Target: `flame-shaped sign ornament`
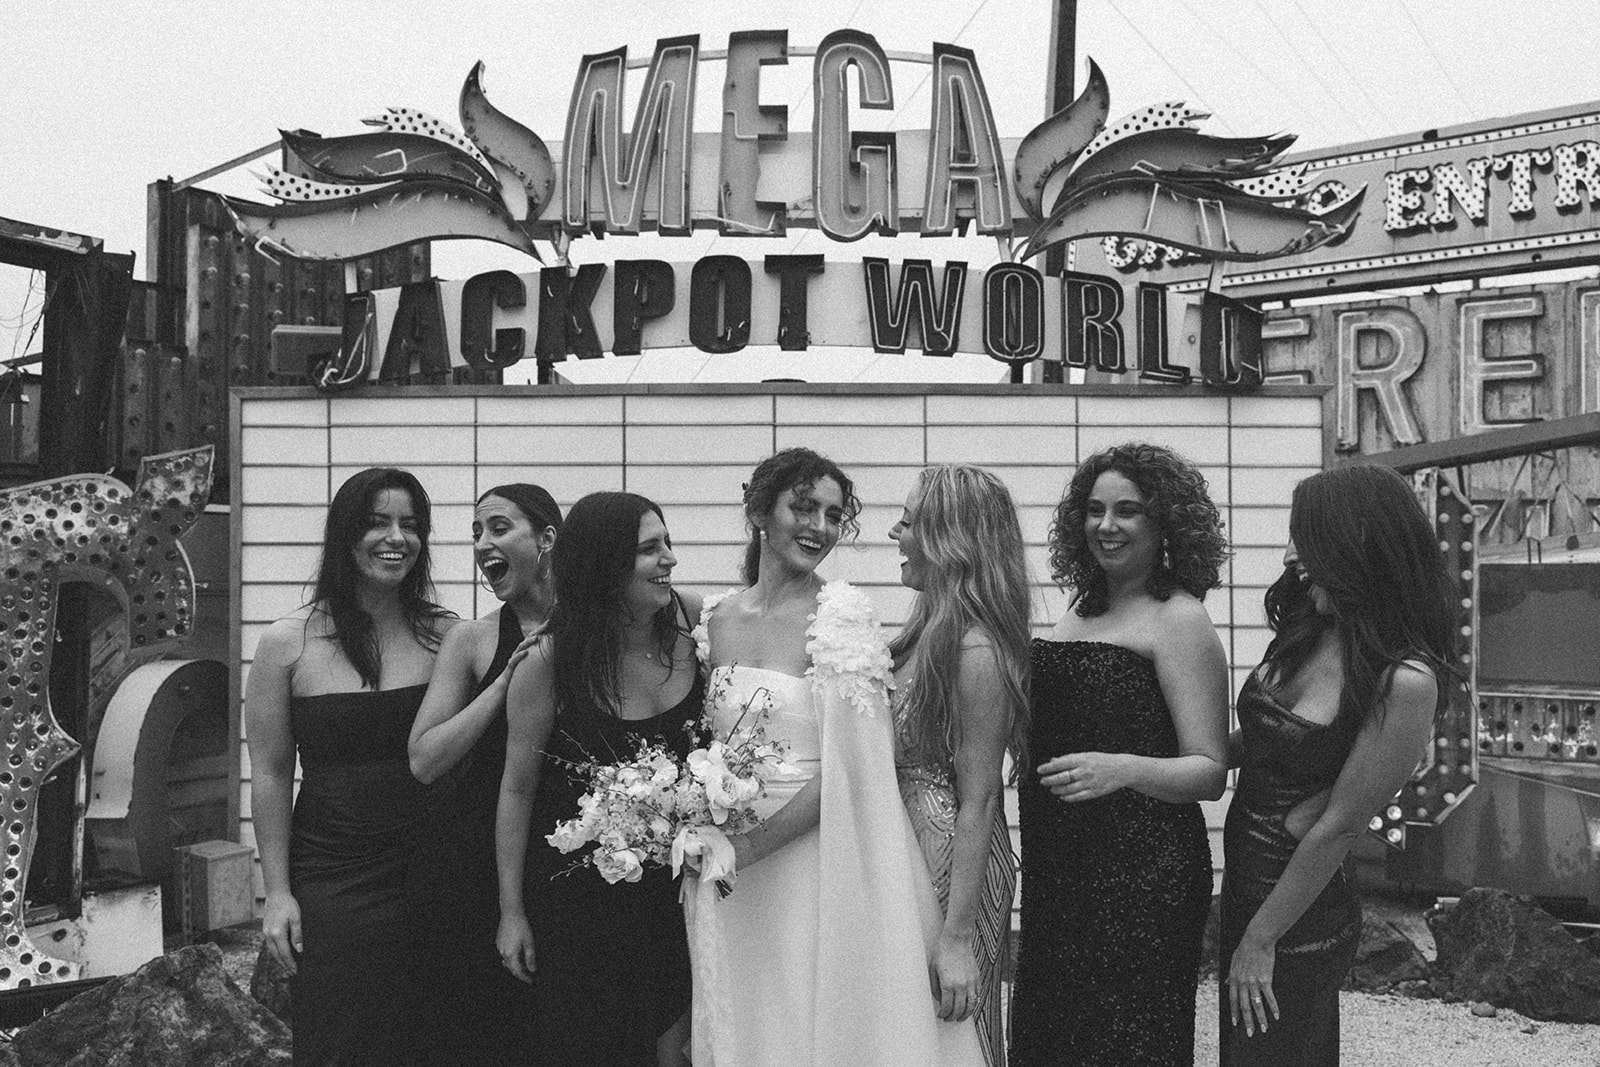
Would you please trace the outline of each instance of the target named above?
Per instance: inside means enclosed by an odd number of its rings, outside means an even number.
[[[483,62],[478,62],[466,78],[458,104],[464,133],[422,111],[395,107],[364,121],[382,132],[325,138],[305,131],[281,131],[287,168],[257,175],[277,205],[223,198],[239,230],[259,248],[303,259],[347,260],[418,241],[451,238],[478,238],[506,244],[541,260],[528,231],[550,202],[556,173],[548,148],[535,133],[493,107],[482,87]]]
[[[0,491],[0,566],[6,577],[0,592],[0,680],[0,807],[0,844],[5,851],[0,896],[0,990],[78,979],[80,964],[47,956],[31,943],[25,927],[24,896],[38,826],[37,805],[42,784],[81,747],[58,723],[51,707],[48,683],[61,583],[74,580],[94,583],[121,602],[128,631],[126,669],[171,650],[191,633],[194,614],[194,579],[179,538],[197,522],[210,493],[213,451],[208,447],[144,458],[133,489],[109,477],[81,474]]]
[[[1209,116],[1176,102],[1144,108],[1107,127],[1109,92],[1102,72],[1090,59],[1088,82],[1081,96],[1029,133],[1019,147],[1014,163],[1014,183],[1021,201],[1039,224],[1019,250],[1018,259],[1031,258],[1062,242],[1097,236],[1142,237],[1213,260],[1254,261],[1304,252],[1345,236],[1360,211],[1366,188],[1350,191],[1335,182],[1305,189],[1305,168],[1274,166],[1294,139],[1290,134],[1253,138],[1219,138],[1199,133],[1195,123]],[[1065,177],[1046,214],[1046,186],[1059,174]]]

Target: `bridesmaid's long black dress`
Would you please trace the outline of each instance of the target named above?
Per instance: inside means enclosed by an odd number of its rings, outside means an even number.
[[[1051,794],[1030,767],[1023,773],[1018,795],[1022,840],[1022,907],[1017,971],[1011,1013],[1011,1067],[1081,1067],[1187,1065],[1193,1062],[1195,995],[1204,924],[1211,900],[1212,870],[1206,829],[1199,803],[1173,804],[1127,789],[1097,799],[1069,804]],[[1032,644],[1032,719],[1028,736],[1031,765],[1071,752],[1094,751],[1172,758],[1179,754],[1176,731],[1151,660],[1125,647],[1095,642],[1034,640]]]
[[[587,761],[614,762],[634,757],[642,740],[663,745],[682,759],[697,743],[704,702],[704,682],[698,662],[688,695],[674,707],[648,720],[623,720],[589,705],[558,708],[532,809],[525,877],[525,904],[534,937],[536,963],[534,985],[538,1059],[541,1064],[655,1067],[657,1039],[690,1008],[690,962],[677,882],[668,869],[647,866],[639,882],[608,884],[592,866],[573,866],[583,853],[562,854],[545,840],[558,823],[575,817],[586,782],[566,768]]]
[[[420,994],[415,972],[419,962],[411,893],[415,883],[419,840],[428,825],[431,791],[412,776],[407,756],[408,734],[427,688],[420,685],[384,691],[365,691],[290,698],[291,729],[302,767],[302,781],[293,811],[290,844],[290,888],[300,906],[304,949],[290,985],[294,1040],[293,1060],[297,1067],[391,1067],[416,1063]]]
[[[430,1021],[423,1060],[431,1067],[456,1067],[461,1064],[513,1067],[537,1063],[532,1045],[535,1023],[531,987],[512,976],[500,961],[495,944],[499,917],[494,833],[497,804],[506,751],[507,725],[503,710],[498,713],[461,763],[443,780],[425,881],[419,888],[419,916],[425,916],[427,1009]],[[490,665],[469,694],[469,704],[499,676],[523,638],[520,621],[510,606],[500,609],[497,646]]]
[[[1341,867],[1277,944],[1272,985],[1281,1015],[1267,1030],[1248,1037],[1243,1027],[1231,1027],[1226,981],[1233,953],[1254,915],[1283,874],[1299,841],[1286,829],[1286,816],[1300,802],[1334,784],[1349,754],[1355,734],[1341,722],[1314,723],[1279,705],[1252,675],[1238,694],[1237,713],[1243,736],[1243,761],[1223,832],[1226,861],[1221,910],[1220,1009],[1221,1063],[1226,1067],[1246,1067],[1293,1064],[1297,1067],[1336,1067],[1339,1061],[1339,989],[1358,949],[1362,920],[1360,906]]]

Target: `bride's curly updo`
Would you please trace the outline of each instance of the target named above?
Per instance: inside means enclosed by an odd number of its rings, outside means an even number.
[[[854,493],[853,482],[835,462],[808,448],[790,447],[779,451],[758,464],[743,487],[743,504],[750,540],[746,548],[742,568],[742,576],[747,585],[754,585],[758,578],[760,549],[760,533],[755,520],[770,515],[783,493],[790,488],[806,493],[821,478],[831,478],[839,485],[843,500],[844,516],[841,525],[845,537],[852,538],[860,532],[857,519],[862,505]]]

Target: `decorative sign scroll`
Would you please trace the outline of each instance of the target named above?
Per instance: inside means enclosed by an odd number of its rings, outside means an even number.
[[[42,784],[82,746],[61,728],[50,705],[49,682],[58,598],[62,582],[84,581],[96,584],[122,601],[129,631],[129,667],[169,651],[190,634],[194,612],[193,577],[179,538],[196,523],[210,493],[213,453],[210,447],[144,458],[132,490],[109,476],[76,475],[0,491],[0,565],[6,581],[0,599],[0,624],[6,635],[0,650],[0,725],[0,803],[5,821],[0,831],[5,860],[0,882],[0,990],[79,978],[79,964],[50,957],[31,943],[25,928],[25,889],[37,831],[36,806]]]

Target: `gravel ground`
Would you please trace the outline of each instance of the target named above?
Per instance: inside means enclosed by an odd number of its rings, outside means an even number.
[[[1600,1067],[1600,1025],[1535,1022],[1509,1010],[1499,1010],[1494,1018],[1475,1016],[1467,1004],[1348,992],[1342,994],[1341,1061],[1350,1067]],[[224,952],[224,966],[237,983],[247,991],[259,943],[259,928],[252,923],[212,935]],[[1214,976],[1198,985],[1195,1065],[1209,1067],[1217,1063],[1217,985]],[[1406,924],[1427,932],[1419,917]]]
[[[1341,994],[1341,1062],[1352,1067],[1600,1067],[1600,1025],[1536,1022],[1501,1008],[1493,1018],[1474,1016],[1468,1005],[1387,995],[1346,992]],[[1205,1067],[1217,1063],[1217,987],[1214,980],[1201,984],[1197,998],[1196,1064]]]

